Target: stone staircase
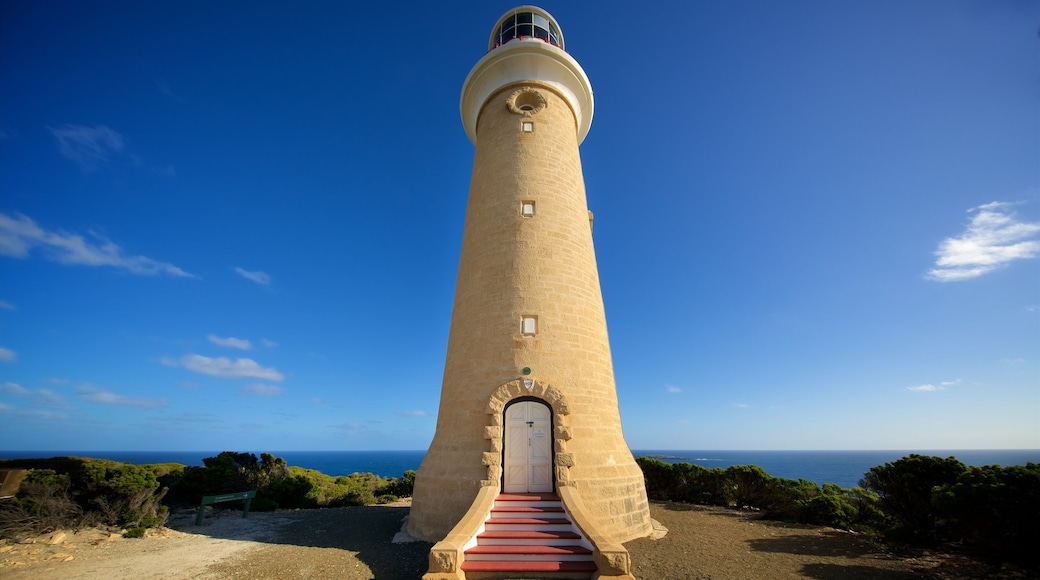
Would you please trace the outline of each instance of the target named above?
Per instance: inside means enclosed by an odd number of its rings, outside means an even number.
[[[468,579],[519,578],[559,578],[588,580],[597,569],[590,543],[584,538],[568,516],[559,497],[553,493],[499,494],[482,530],[475,536],[475,544],[464,550],[464,557],[461,567]]]

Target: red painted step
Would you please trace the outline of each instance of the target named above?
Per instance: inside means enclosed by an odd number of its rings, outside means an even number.
[[[526,518],[521,517],[495,518],[491,517],[486,522],[487,525],[568,525],[572,522],[565,518],[542,517]]]
[[[465,555],[490,554],[547,556],[591,555],[592,551],[581,546],[576,545],[572,546],[506,545],[479,545],[465,551]]]
[[[596,565],[590,561],[476,561],[464,561],[461,566],[462,570],[468,572],[552,572],[575,573],[593,573],[597,571]]]
[[[531,493],[517,494],[501,493],[496,497],[497,501],[559,501],[562,499],[559,496],[553,493]]]
[[[478,539],[540,539],[544,540],[559,539],[579,539],[582,537],[574,532],[566,531],[561,531],[557,532],[551,531],[485,531],[478,535]]]
[[[546,506],[541,507],[521,506],[494,506],[491,511],[492,514],[499,513],[547,513],[561,513],[565,512],[564,507]]]

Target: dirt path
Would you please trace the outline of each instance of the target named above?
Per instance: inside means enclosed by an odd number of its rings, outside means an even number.
[[[193,513],[183,513],[171,518],[167,529],[143,539],[128,539],[97,530],[38,538],[35,543],[0,543],[0,577],[9,580],[83,579],[88,580],[152,579],[181,580],[316,578],[403,580],[419,578],[425,570],[430,543],[392,543],[409,509],[406,502],[396,505],[250,514],[245,520],[236,512],[221,512],[195,528]],[[983,566],[966,559],[939,554],[896,555],[866,537],[826,528],[791,525],[757,519],[753,514],[681,504],[654,503],[650,514],[670,531],[659,540],[639,539],[625,545],[631,552],[634,574],[641,580],[741,579],[813,578],[823,580],[900,580],[921,579],[1026,578],[1026,574]]]

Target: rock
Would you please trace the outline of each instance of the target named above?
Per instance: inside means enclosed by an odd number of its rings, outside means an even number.
[[[45,542],[49,545],[55,545],[60,544],[64,542],[66,538],[66,533],[61,531],[57,531]]]

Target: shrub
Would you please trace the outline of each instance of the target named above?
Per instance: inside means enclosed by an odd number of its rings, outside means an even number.
[[[29,469],[15,497],[0,504],[0,535],[14,537],[34,533],[41,533],[59,528],[75,528],[100,522],[111,525],[160,526],[166,521],[167,508],[160,504],[167,490],[160,487],[156,474],[160,471],[169,472],[169,466],[163,466],[159,469],[98,459],[66,457],[4,461],[4,465]]]
[[[48,469],[36,469],[28,472],[20,487],[16,496],[0,502],[0,537],[10,538],[19,540],[29,536],[53,531],[60,528],[78,528],[83,521],[83,510],[72,498],[69,492],[70,480],[67,474],[58,474]]]
[[[733,499],[735,507],[744,508],[772,509],[776,506],[778,498],[778,488],[776,480],[758,466],[752,465],[743,465],[726,468],[725,473],[731,484],[733,492]]]
[[[932,492],[934,488],[954,483],[960,475],[968,468],[954,457],[944,458],[912,454],[893,462],[871,468],[860,482],[861,486],[877,494],[881,509],[889,520],[885,533],[893,538],[918,543],[930,543],[936,541],[936,511],[932,504]]]
[[[936,489],[933,495],[933,504],[938,513],[938,530],[943,539],[964,540],[992,558],[1012,560],[1028,566],[1040,566],[1040,556],[1036,552],[1036,546],[1040,545],[1040,464],[1029,463],[1024,466],[1003,467],[995,465],[969,468],[958,476],[955,482]]]

